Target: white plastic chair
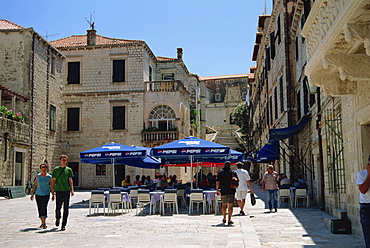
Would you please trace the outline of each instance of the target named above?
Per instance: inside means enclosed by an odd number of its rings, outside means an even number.
[[[296,208],[298,204],[298,200],[301,199],[305,199],[306,201],[307,209],[309,206],[309,196],[307,192],[307,189],[296,189],[295,192],[295,206]]]
[[[290,189],[279,189],[279,193],[278,198],[279,206],[281,206],[281,203],[283,199],[288,199],[289,208],[290,207],[292,207],[293,203],[293,198],[292,200]]]
[[[217,216],[218,212],[218,211],[220,208],[219,206],[221,205],[222,207],[222,202],[221,195],[217,195],[216,193],[215,200],[215,213]]]
[[[137,203],[136,216],[138,213],[139,208],[141,208],[143,210],[146,204],[150,204],[150,207],[149,214],[151,214],[152,204],[151,205],[151,200],[149,192],[149,190],[139,190],[138,193],[137,199]]]
[[[186,201],[185,198],[185,189],[177,189],[176,195],[177,193],[177,198],[179,201],[180,202],[182,201],[185,207],[187,207]]]
[[[177,195],[177,190],[175,189],[166,189],[164,195],[162,202],[161,201],[162,206],[163,214],[165,214],[165,209],[164,207],[166,203],[168,207],[172,205],[174,211],[176,208],[176,214],[178,214],[178,210]]]
[[[112,214],[117,208],[118,205],[118,209],[122,203],[122,215],[123,213],[123,202],[120,190],[110,190],[109,193],[108,210],[108,214],[111,210]]]
[[[197,204],[197,211],[199,211],[199,204],[203,203],[203,214],[205,214],[205,209],[206,203],[204,195],[202,190],[192,189],[194,190],[191,190],[189,205],[189,213],[190,215],[193,209],[193,205],[194,203]]]
[[[134,188],[136,189],[130,189],[130,196],[131,202],[134,202],[134,199],[137,203],[138,199],[138,189]]]
[[[105,207],[106,199],[105,201],[104,191],[102,190],[93,190],[92,189],[91,194],[89,201],[89,215],[91,215],[91,208],[93,204],[94,209],[94,213],[96,212],[98,213],[99,211],[99,207],[101,203],[103,206],[103,213],[105,216]]]

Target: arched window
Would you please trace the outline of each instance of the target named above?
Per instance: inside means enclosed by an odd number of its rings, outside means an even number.
[[[152,127],[156,127],[160,131],[168,131],[173,130],[175,129],[174,122],[176,118],[174,110],[170,107],[165,105],[159,105],[152,110],[149,116],[149,123],[150,121]]]

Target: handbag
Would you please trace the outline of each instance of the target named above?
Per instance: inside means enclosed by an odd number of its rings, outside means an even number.
[[[234,189],[238,188],[239,184],[239,180],[235,172],[232,171],[232,175],[230,184],[230,188]]]
[[[250,193],[251,203],[252,207],[253,206],[256,204],[256,200],[254,194],[255,193]]]

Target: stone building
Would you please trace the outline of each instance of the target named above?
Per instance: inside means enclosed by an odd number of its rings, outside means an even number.
[[[330,211],[336,208],[346,209],[349,217],[352,222],[352,228],[356,234],[362,235],[359,219],[359,192],[356,182],[357,172],[365,168],[370,151],[370,136],[369,132],[370,114],[369,88],[370,73],[369,75],[370,53],[369,38],[370,4],[368,0],[348,1],[343,0],[337,1],[331,0],[327,1],[317,0],[312,3],[312,7],[301,33],[305,39],[307,62],[305,70],[310,85],[320,87],[329,99],[331,111],[321,113],[321,126],[328,125],[335,126],[340,136],[327,133],[322,137],[324,160],[324,168],[328,169],[325,173],[325,202]]]
[[[299,131],[287,138],[279,140],[278,158],[268,162],[274,164],[279,172],[283,172],[293,179],[299,174],[303,174],[311,195],[311,202],[332,214],[339,209],[346,212],[352,223],[352,230],[357,235],[362,235],[359,219],[359,192],[356,183],[357,172],[365,168],[369,153],[369,137],[368,125],[370,117],[366,114],[369,106],[366,96],[368,89],[365,82],[370,80],[366,69],[370,61],[368,39],[369,1],[318,1],[274,0],[272,14],[260,16],[253,57],[257,64],[255,71],[255,82],[251,84],[251,99],[250,103],[254,138],[249,147],[258,145],[257,150],[261,150],[261,143],[270,142],[274,130],[285,127],[298,127]],[[259,167],[264,168],[265,163],[259,163]]]
[[[24,186],[39,170],[39,164],[45,162],[53,165],[58,163],[62,149],[60,145],[62,130],[61,122],[62,118],[61,77],[64,56],[33,29],[20,26],[7,20],[0,20],[0,38],[1,42],[0,51],[0,86],[1,100],[0,105],[15,113],[21,112],[24,124],[19,116],[15,118],[4,114],[0,115],[0,158],[0,186]]]
[[[239,128],[232,119],[232,114],[239,103],[246,101],[248,94],[248,84],[253,81],[253,74],[249,73],[245,74],[240,74],[217,76],[202,77],[200,78],[204,93],[202,93],[203,98],[201,99],[202,103],[201,102],[202,108],[201,119],[204,120],[206,126],[201,127],[203,131],[207,130],[207,126],[212,130],[218,134],[213,139],[213,141],[229,146],[233,149],[245,152],[244,143],[240,135],[236,132]]]
[[[177,48],[177,58],[156,57],[144,41],[109,38],[96,34],[96,30],[87,30],[87,35],[76,35],[50,42],[66,56],[63,68],[63,108],[65,119],[61,122],[63,133],[63,144],[69,144],[70,150],[66,152],[70,156],[69,164],[78,176],[75,183],[82,188],[92,188],[112,186],[112,165],[79,164],[79,152],[103,145],[110,142],[115,142],[127,145],[135,145],[153,147],[188,136],[193,133],[190,123],[190,110],[198,106],[193,104],[197,99],[190,100],[192,94],[197,96],[199,81],[196,75],[189,73],[182,59],[183,53],[182,48]],[[150,175],[154,177],[155,171],[151,169],[144,169],[122,165],[115,165],[115,185],[119,185],[126,174],[135,175]],[[190,180],[190,174],[186,173],[184,168],[161,168],[161,174],[167,169],[167,174],[176,174],[185,181]]]

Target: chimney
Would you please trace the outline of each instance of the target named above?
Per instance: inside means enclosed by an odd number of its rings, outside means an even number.
[[[177,48],[177,58],[178,60],[182,60],[183,50],[182,48]]]
[[[87,45],[90,46],[96,45],[96,30],[92,29],[91,30],[87,30]]]

